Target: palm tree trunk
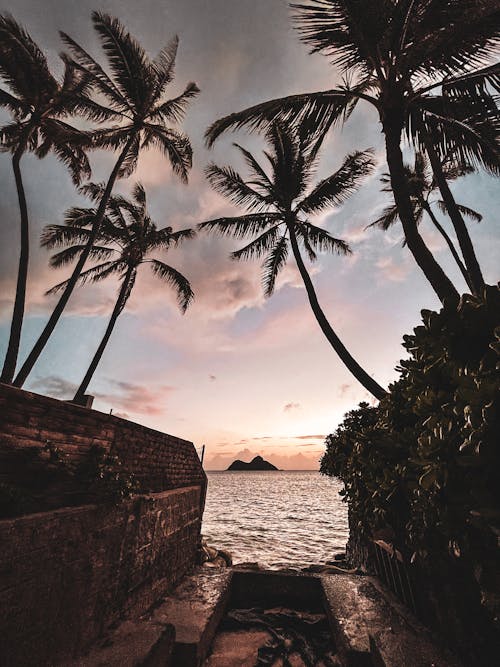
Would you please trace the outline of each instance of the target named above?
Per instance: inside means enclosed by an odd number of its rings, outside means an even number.
[[[436,261],[420,235],[414,217],[411,203],[400,145],[401,135],[401,126],[387,119],[383,123],[383,129],[385,136],[386,156],[391,179],[391,184],[399,215],[403,228],[407,245],[414,258],[442,303],[459,301],[459,294],[450,280]]]
[[[386,396],[386,392],[356,361],[351,355],[340,340],[332,328],[327,319],[319,304],[313,284],[301,256],[296,236],[292,225],[287,225],[289,231],[291,244],[295,260],[305,286],[311,308],[322,331],[329,342],[347,368],[364,387],[369,392],[376,398],[380,400]]]
[[[133,267],[129,267],[121,286],[118,297],[106,330],[99,346],[79,387],[76,392],[72,402],[81,405],[85,404],[84,395],[96,369],[101,359],[108,342],[117,320],[125,305],[129,295],[130,291],[129,287],[133,271]]]
[[[443,172],[441,162],[428,133],[423,128],[422,133],[424,140],[426,151],[429,157],[435,179],[453,225],[456,235],[465,263],[470,279],[468,282],[473,293],[477,295],[482,294],[485,285],[484,280],[467,227],[453,196]]]
[[[21,388],[43,350],[61,316],[70,297],[77,283],[82,270],[88,258],[99,231],[118,173],[135,137],[132,135],[123,149],[110,175],[104,192],[98,207],[90,235],[84,250],[80,255],[72,274],[46,325],[21,368],[15,379],[13,384]]]
[[[12,163],[18,196],[20,215],[20,251],[15,299],[8,345],[0,380],[6,383],[11,383],[14,377],[19,350],[24,313],[29,259],[29,223],[26,199],[20,167],[20,161],[25,148],[20,148],[13,154]]]
[[[445,240],[449,248],[451,253],[457,264],[465,280],[468,287],[472,290],[471,280],[465,266],[460,257],[451,239],[434,214],[430,206],[427,202],[422,202],[422,206],[431,219],[433,223]]]

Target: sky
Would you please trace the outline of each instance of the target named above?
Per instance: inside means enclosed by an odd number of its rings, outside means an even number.
[[[236,457],[247,461],[259,453],[282,469],[317,469],[326,436],[335,429],[345,412],[371,397],[344,368],[322,334],[311,312],[296,266],[289,261],[270,300],[263,296],[259,262],[233,262],[228,254],[242,245],[236,241],[203,234],[163,258],[188,276],[196,296],[186,315],[179,314],[173,293],[151,275],[143,271],[88,390],[95,396],[94,408],[120,416],[206,446],[205,468],[222,470]],[[187,187],[178,182],[163,156],[153,151],[143,154],[135,175],[119,182],[115,191],[127,195],[137,180],[146,187],[151,216],[159,225],[182,229],[213,218],[242,213],[210,188],[202,172],[209,162],[243,168],[232,143],[236,140],[258,154],[265,147],[261,140],[244,132],[222,137],[210,151],[204,146],[203,133],[214,120],[259,102],[289,94],[331,88],[340,78],[324,56],[310,55],[291,26],[288,4],[282,0],[161,0],[88,2],[84,0],[12,0],[8,9],[44,50],[55,73],[61,71],[58,53],[63,49],[57,31],[64,30],[101,61],[103,57],[89,19],[92,9],[99,9],[119,18],[153,56],[177,33],[180,43],[171,97],[192,80],[202,89],[182,124],[194,147],[194,162]],[[342,208],[330,210],[313,221],[350,243],[353,253],[348,257],[322,255],[310,268],[319,301],[338,335],[361,365],[384,387],[397,378],[396,365],[405,356],[401,337],[418,325],[421,308],[439,309],[437,299],[404,246],[398,225],[388,232],[366,229],[388,202],[388,194],[380,192],[380,176],[385,170],[381,130],[373,111],[360,105],[345,127],[326,137],[317,178],[337,170],[348,151],[374,147],[378,168]],[[80,382],[105,329],[118,289],[116,281],[80,288],[73,296],[54,334],[24,388],[67,400]],[[20,358],[24,359],[56,302],[44,292],[68,274],[48,268],[48,253],[37,246],[45,224],[62,222],[66,208],[87,203],[76,191],[65,168],[50,156],[41,161],[29,155],[21,160],[30,216],[32,249],[26,314]],[[5,353],[14,294],[19,240],[17,198],[9,154],[0,154],[0,360]],[[487,282],[498,281],[498,189],[492,177],[478,172],[452,185],[459,201],[482,212],[483,222],[469,227]],[[466,291],[444,244],[426,221],[420,229],[429,246],[461,291]],[[97,152],[91,155],[94,181],[104,181],[113,166],[114,155]]]

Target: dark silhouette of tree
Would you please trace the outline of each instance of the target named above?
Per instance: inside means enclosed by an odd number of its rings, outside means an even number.
[[[92,148],[118,151],[118,157],[104,189],[96,211],[94,222],[85,249],[79,256],[73,271],[50,318],[15,379],[15,386],[22,386],[45,346],[59,319],[76,285],[100,228],[116,179],[130,176],[135,171],[140,150],[154,148],[161,150],[169,161],[174,172],[183,182],[187,182],[188,174],[192,164],[192,149],[188,136],[166,125],[180,122],[189,103],[200,91],[195,83],[189,83],[180,96],[165,100],[165,90],[174,78],[174,67],[178,44],[177,37],[161,50],[155,59],[151,59],[136,39],[130,35],[118,20],[100,12],[93,12],[92,19],[109,65],[109,74],[80,46],[69,36],[62,32],[62,37],[73,53],[72,66],[87,77],[100,99],[105,98],[106,105],[87,95],[80,98],[78,110],[91,121],[114,123],[109,127],[92,132]]]
[[[170,226],[158,229],[147,212],[145,189],[141,184],[136,184],[133,191],[133,199],[130,201],[122,197],[111,197],[96,240],[89,254],[90,259],[101,262],[80,273],[79,283],[100,282],[111,276],[120,276],[120,287],[118,296],[103,338],[75,395],[73,401],[80,404],[84,404],[84,395],[101,359],[117,320],[126,305],[134,286],[138,270],[141,265],[148,264],[155,275],[175,289],[181,311],[185,312],[194,295],[189,282],[179,271],[157,258],[151,257],[153,253],[165,251],[194,236],[192,228],[174,232]],[[73,208],[68,211],[65,225],[52,225],[46,227],[42,236],[42,245],[47,248],[66,247],[51,257],[50,266],[58,268],[76,260],[86,250],[88,241],[91,235],[97,209]],[[90,184],[86,190],[95,198],[102,196],[102,187]],[[57,292],[66,288],[67,280],[53,287],[51,292]]]
[[[265,153],[268,163],[268,170],[261,166],[250,152],[235,143],[243,156],[251,174],[251,180],[246,181],[230,167],[219,167],[213,163],[207,167],[206,174],[213,188],[237,205],[244,207],[249,212],[243,216],[215,219],[200,224],[198,228],[241,239],[253,238],[247,245],[231,254],[234,259],[248,259],[264,257],[263,268],[263,285],[266,296],[272,296],[277,276],[287,261],[290,246],[305,287],[312,310],[323,333],[346,367],[371,394],[380,400],[386,392],[357,362],[343,344],[331,326],[319,304],[315,290],[301,254],[301,245],[312,262],[316,259],[318,250],[343,254],[350,252],[348,245],[342,240],[332,237],[329,232],[311,223],[309,217],[333,206],[340,206],[355,192],[363,178],[370,173],[374,165],[371,151],[355,152],[347,157],[340,168],[311,189],[309,186],[316,170],[321,134],[310,135],[304,127],[295,130],[273,123],[265,134],[271,150]]]
[[[20,212],[20,251],[16,289],[9,340],[1,376],[1,382],[10,383],[14,377],[19,350],[24,314],[29,258],[29,216],[20,163],[24,154],[29,151],[42,158],[51,150],[69,169],[74,182],[78,184],[82,178],[90,176],[90,167],[82,145],[84,135],[66,122],[68,117],[77,111],[77,97],[87,89],[88,78],[66,61],[64,76],[61,82],[50,72],[46,57],[25,29],[10,15],[0,15],[0,77],[7,85],[10,90],[0,89],[0,105],[11,114],[12,120],[0,129],[0,150],[11,154]]]
[[[263,103],[216,121],[206,132],[209,144],[229,128],[247,127],[254,128],[263,127],[276,120],[285,123],[299,123],[305,120],[324,130],[347,119],[360,99],[369,103],[377,109],[385,139],[386,156],[393,190],[408,248],[441,301],[457,302],[459,294],[420,236],[414,216],[401,150],[403,132],[418,146],[426,146],[444,200],[451,216],[470,278],[478,293],[484,284],[463,218],[457,215],[446,182],[439,175],[440,159],[448,155],[482,165],[497,173],[500,168],[498,141],[498,110],[489,88],[498,90],[500,68],[488,64],[498,43],[500,10],[496,0],[461,0],[451,3],[446,0],[374,0],[368,3],[361,0],[311,0],[310,4],[292,5],[302,38],[314,51],[326,54],[345,74],[344,84],[332,90],[291,96]]]
[[[451,238],[434,213],[432,205],[436,204],[445,215],[449,212],[443,200],[431,200],[431,198],[439,189],[425,153],[420,152],[416,154],[413,169],[405,164],[405,169],[409,187],[415,221],[419,225],[425,213],[428,215],[434,226],[443,237],[469,289],[473,292],[473,286],[468,272]],[[399,220],[399,215],[397,205],[393,202],[384,209],[380,217],[367,227],[377,227],[385,231]],[[475,170],[470,166],[457,166],[445,159],[440,168],[447,182],[455,180]],[[482,220],[481,214],[469,207],[456,203],[459,213],[477,222]],[[380,180],[385,184],[383,191],[392,192],[389,174],[384,174]]]

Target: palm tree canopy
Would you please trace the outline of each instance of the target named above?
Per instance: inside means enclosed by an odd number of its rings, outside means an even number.
[[[109,202],[97,242],[92,247],[90,258],[99,263],[82,272],[79,279],[81,284],[88,282],[97,283],[113,275],[123,276],[131,270],[130,291],[134,284],[137,270],[141,264],[149,264],[153,274],[168,284],[176,291],[179,306],[184,313],[194,297],[189,281],[179,271],[157,258],[151,257],[152,253],[165,251],[180,244],[185,240],[193,238],[195,232],[191,228],[174,232],[170,226],[158,228],[148,214],[145,189],[139,183],[134,186],[132,200],[121,197],[112,197]],[[74,261],[86,247],[96,212],[94,208],[74,207],[67,211],[64,225],[47,225],[42,234],[41,245],[49,249],[62,248],[50,258],[50,265],[54,268],[58,268]],[[105,186],[94,184],[87,184],[82,189],[84,194],[93,193],[94,199],[98,199]],[[50,294],[65,288],[67,280],[51,288]]]
[[[236,217],[217,218],[200,224],[198,228],[241,239],[253,239],[246,245],[231,254],[234,259],[263,258],[263,286],[267,297],[273,293],[276,278],[288,258],[290,225],[312,262],[317,258],[317,252],[323,251],[343,254],[350,253],[348,243],[334,237],[326,230],[311,223],[308,217],[331,207],[340,205],[359,187],[361,180],[373,170],[374,162],[371,150],[355,152],[348,156],[338,170],[312,187],[311,183],[317,168],[317,159],[321,136],[308,133],[302,128],[285,127],[278,123],[273,123],[265,134],[271,151],[264,151],[266,166],[262,166],[249,151],[235,143],[236,148],[241,152],[249,169],[250,179],[246,181],[230,167],[219,167],[213,163],[206,168],[207,177],[214,189],[227,198],[235,205],[244,207],[249,213]]]
[[[498,134],[500,122],[497,104],[491,90],[498,90],[500,83],[500,64],[489,64],[500,40],[500,10],[495,0],[462,0],[451,3],[447,0],[374,0],[368,3],[361,0],[312,0],[307,4],[292,5],[295,21],[303,39],[313,51],[325,53],[346,75],[343,84],[332,90],[290,96],[259,104],[216,121],[207,129],[206,136],[210,146],[223,131],[244,127],[261,128],[275,121],[300,124],[305,121],[325,129],[347,118],[359,100],[365,100],[377,108],[383,122],[388,115],[395,114],[396,122],[406,123],[407,135],[420,147],[419,132],[424,128],[436,141],[441,157],[453,152],[464,161],[479,164],[497,174],[500,170]]]
[[[78,113],[78,98],[88,92],[89,80],[85,73],[76,69],[70,61],[64,60],[65,69],[63,78],[61,82],[50,72],[46,58],[27,31],[9,15],[0,15],[0,77],[7,85],[10,90],[0,89],[0,106],[8,110],[13,117],[13,121],[0,130],[0,150],[22,153],[26,150],[31,150],[39,157],[43,157],[52,150],[69,169],[75,184],[91,175],[90,166],[83,148],[87,139],[86,134],[70,125],[66,120],[70,116]]]
[[[91,121],[114,123],[107,128],[94,131],[92,147],[117,149],[125,146],[131,137],[134,137],[119,173],[122,177],[130,175],[135,169],[140,149],[154,147],[159,148],[169,160],[175,173],[185,182],[192,163],[192,150],[188,137],[181,132],[166,125],[178,123],[183,117],[189,102],[198,95],[199,89],[195,83],[189,83],[181,94],[171,99],[165,99],[166,88],[173,80],[178,41],[177,37],[164,47],[155,58],[151,59],[136,39],[128,33],[119,20],[101,12],[93,11],[92,20],[108,63],[109,73],[86,51],[67,34],[61,33],[62,38],[73,54],[72,65],[87,77],[96,93],[107,101],[105,105],[88,95],[80,96],[79,111]]]
[[[414,166],[404,165],[415,219],[418,225],[422,219],[426,205],[430,206],[435,203],[443,214],[447,214],[446,206],[442,200],[431,200],[431,196],[439,189],[426,156],[423,152],[416,152]],[[447,181],[453,181],[474,171],[473,166],[461,164],[457,165],[453,159],[442,160],[442,170]],[[385,231],[399,220],[397,205],[393,202],[387,206],[379,217],[367,227],[377,227]],[[457,205],[461,213],[476,222],[481,222],[482,218],[481,214],[471,208],[458,203]],[[392,192],[389,174],[382,174],[381,181],[384,185],[381,191]]]

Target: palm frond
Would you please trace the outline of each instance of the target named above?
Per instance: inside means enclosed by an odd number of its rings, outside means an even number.
[[[184,313],[194,297],[194,293],[188,280],[182,274],[172,267],[158,260],[154,259],[151,262],[152,270],[155,275],[169,284],[176,290],[178,302],[180,309]]]
[[[280,271],[286,263],[288,256],[288,240],[285,233],[275,244],[262,266],[262,280],[265,296],[269,297],[273,294],[277,277]]]
[[[330,58],[332,63],[344,70],[357,70],[364,75],[370,74],[374,66],[373,55],[383,51],[389,29],[392,23],[394,8],[392,2],[383,2],[369,3],[357,1],[312,0],[307,4],[292,4],[294,22],[301,35],[301,40],[311,46],[312,52],[322,52]]]
[[[231,253],[231,258],[235,260],[245,260],[259,258],[263,255],[271,250],[275,245],[280,232],[279,226],[275,225],[261,234],[244,247]]]
[[[264,196],[249,186],[243,179],[232,167],[228,166],[220,167],[212,163],[205,168],[205,174],[211,185],[217,192],[227,198],[234,204],[238,206],[243,206],[250,211],[261,211],[269,206],[268,198]]]
[[[290,124],[298,125],[303,122],[307,122],[324,132],[338,121],[342,119],[343,115],[355,96],[339,89],[324,91],[290,96],[261,103],[218,120],[209,127],[205,134],[207,144],[210,148],[219,136],[225,131],[246,128],[253,130],[265,128],[277,121],[285,125]]]
[[[6,91],[0,88],[0,107],[6,108],[14,116],[16,120],[20,120],[24,117],[29,113],[29,107],[26,103],[12,95]]]
[[[124,158],[118,173],[118,178],[126,178],[130,176],[135,170],[137,166],[139,156],[140,148],[140,137],[139,133],[136,133],[130,146]]]
[[[101,40],[102,47],[106,55],[115,80],[122,96],[126,97],[135,110],[141,109],[145,101],[151,97],[151,88],[153,84],[151,68],[145,51],[136,39],[132,37],[119,20],[102,12],[94,11],[92,17],[94,27]]]
[[[457,207],[462,214],[478,223],[482,221],[483,217],[480,213],[469,207],[457,203]],[[436,202],[440,210],[444,215],[448,215],[448,210],[443,200],[439,200]]]
[[[306,213],[320,212],[333,205],[338,206],[345,202],[358,188],[362,180],[373,171],[375,165],[372,149],[364,151],[357,151],[347,156],[339,170],[319,183],[310,194],[299,203],[296,210]]]
[[[265,171],[250,152],[236,142],[232,144],[242,153],[243,157],[251,172],[257,179],[256,183],[261,187],[269,194],[274,186]]]
[[[51,256],[49,263],[52,268],[59,268],[75,261],[86,248],[86,244],[79,244],[66,248]],[[89,254],[89,259],[96,261],[107,260],[116,253],[115,249],[102,246],[93,246]]]
[[[156,85],[152,101],[155,102],[161,95],[164,89],[174,78],[174,70],[179,41],[177,34],[166,46],[162,48],[152,62],[152,68],[156,75]]]
[[[342,255],[346,255],[352,253],[349,244],[341,239],[333,237],[328,231],[309,222],[295,223],[294,228],[296,232],[301,238],[305,245],[309,244],[317,251],[334,253]]]
[[[59,225],[54,224],[45,226],[42,232],[40,242],[41,246],[49,249],[81,243],[85,244],[88,240],[91,234],[91,230],[80,226],[72,226],[71,224]]]
[[[164,122],[171,122],[178,123],[184,118],[188,105],[192,99],[198,96],[200,90],[195,82],[190,82],[182,93],[175,98],[166,101],[159,105],[148,117],[150,121],[156,122],[160,120]]]
[[[268,225],[274,225],[283,221],[281,213],[267,212],[265,213],[257,213],[244,215],[236,217],[226,217],[215,219],[201,223],[197,225],[198,229],[216,233],[222,236],[231,236],[238,239],[242,239],[251,236],[262,233]]]
[[[133,111],[129,102],[118,89],[113,81],[99,64],[94,59],[91,55],[87,52],[74,40],[64,32],[59,32],[63,41],[70,49],[76,58],[75,65],[91,75],[91,79],[96,89],[107,98],[108,102],[112,105],[115,110],[122,113]]]
[[[389,205],[385,208],[380,216],[373,222],[366,226],[365,230],[372,227],[377,227],[381,230],[386,231],[399,220],[399,212],[397,207],[394,203]]]
[[[154,146],[161,150],[168,159],[174,172],[184,184],[188,182],[188,173],[192,166],[192,148],[188,137],[182,133],[169,129],[157,124],[147,123],[145,126],[144,137],[142,145],[143,148]]]
[[[99,282],[105,279],[109,276],[120,272],[123,267],[119,262],[114,262],[108,261],[82,272],[79,277],[79,283],[82,285],[88,282]],[[66,280],[50,288],[46,293],[48,295],[56,294],[62,290],[67,286],[68,280]]]
[[[58,84],[50,72],[45,55],[25,29],[9,14],[2,14],[0,18],[0,75],[9,86],[13,93],[18,97],[32,104],[39,104],[41,100],[45,99],[49,100],[58,89]]]

